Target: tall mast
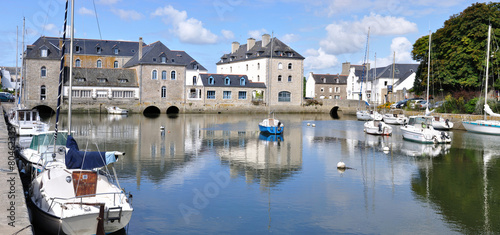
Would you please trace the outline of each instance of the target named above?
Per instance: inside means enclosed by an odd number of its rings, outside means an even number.
[[[268,107],[269,109],[270,107],[269,101],[270,97],[270,84],[272,79],[271,75],[272,71],[272,67],[273,47],[273,42],[274,32],[272,32],[270,43],[271,44],[270,49],[270,60],[268,66],[268,74],[266,84],[267,91],[266,98],[266,103]]]
[[[73,53],[74,33],[74,0],[72,0],[71,3],[71,21],[70,42],[70,47],[69,52],[70,50],[69,69],[69,87],[68,96],[69,96],[68,103],[69,101],[68,108],[68,134],[71,135],[71,129],[72,111],[71,113],[72,107],[72,88],[73,68]]]
[[[19,57],[18,50],[18,26],[16,26],[16,57],[15,55],[16,60],[16,64],[15,79],[15,96],[17,99],[17,92],[18,86],[17,88],[18,82],[17,83],[18,76],[18,59],[19,61],[18,55]]]
[[[429,39],[428,48],[428,68],[427,85],[427,94],[426,92],[427,100],[426,98],[427,108],[426,108],[428,111],[429,103],[429,92],[430,74],[430,70],[431,52],[431,31],[429,31]]]
[[[488,37],[486,62],[486,76],[485,81],[486,79],[485,86],[485,107],[487,103],[488,86],[489,70],[489,59],[490,49],[491,31],[491,25],[490,23],[488,30]],[[486,121],[486,111],[484,114],[484,118]]]
[[[373,96],[374,94],[373,89],[373,85],[375,81],[376,77],[376,54],[375,52],[374,59],[374,66],[372,83],[372,87],[371,96]],[[378,105],[378,100],[376,92],[375,94],[375,104]]]
[[[362,88],[365,72],[366,67],[367,55],[369,47],[369,41],[370,27],[368,28],[367,41],[367,45],[365,53],[365,57],[364,57],[362,74],[361,78],[361,82],[359,96],[359,101],[361,101],[362,99]],[[359,107],[359,102],[358,103],[358,109]]]
[[[393,94],[393,98],[395,96],[394,91],[395,91],[394,87],[395,67],[395,50],[393,53],[393,61],[392,76],[392,83],[391,94]],[[393,101],[395,102],[395,98]]]

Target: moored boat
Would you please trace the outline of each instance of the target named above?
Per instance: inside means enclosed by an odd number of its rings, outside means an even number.
[[[283,133],[284,127],[283,123],[281,123],[278,119],[272,118],[265,118],[267,119],[263,119],[263,121],[259,123],[259,130],[264,133],[273,134],[279,134]]]
[[[123,109],[116,106],[111,106],[106,108],[109,114],[113,114],[124,115],[128,114],[128,110],[127,109]]]
[[[419,116],[410,116],[408,123],[401,127],[402,135],[403,135],[403,139],[421,143],[432,143],[436,144],[449,143],[451,142],[451,138],[448,133],[443,131],[439,131],[435,130],[432,126],[432,117],[428,116],[421,115]]]
[[[373,121],[369,121],[365,122],[364,126],[364,130],[367,134],[378,135],[391,135],[393,130],[393,128],[382,121],[372,120]]]

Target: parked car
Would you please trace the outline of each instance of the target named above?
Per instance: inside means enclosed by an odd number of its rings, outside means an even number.
[[[427,102],[428,101],[422,100],[417,100],[413,102],[412,102],[410,106],[413,109],[426,109],[428,105]]]
[[[402,108],[406,105],[408,101],[417,100],[424,100],[421,98],[408,98],[410,99],[406,99],[399,101],[396,103],[392,105],[391,104],[391,108]]]
[[[0,102],[14,102],[15,99],[14,98],[11,94],[7,93],[0,93]]]

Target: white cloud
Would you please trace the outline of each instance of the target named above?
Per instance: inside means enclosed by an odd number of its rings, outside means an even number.
[[[320,41],[320,45],[327,53],[336,54],[352,53],[360,50],[366,43],[367,32],[370,27],[370,35],[401,35],[418,31],[417,24],[408,21],[401,17],[383,16],[375,14],[371,14],[356,22],[343,22],[331,24],[326,27],[327,34],[327,38]]]
[[[224,38],[229,39],[233,39],[234,37],[234,33],[232,31],[228,30],[221,30],[221,32]]]
[[[117,15],[121,18],[120,19],[127,21],[134,20],[141,20],[144,16],[140,13],[134,10],[113,9],[112,9],[111,11],[116,15]]]
[[[248,32],[248,33],[250,37],[255,39],[260,38],[263,34],[267,33],[267,30],[265,29],[260,29],[258,30],[252,30]]]
[[[62,32],[62,29],[59,31],[58,27],[56,25],[52,24],[46,24],[41,26],[43,31],[43,34],[46,35],[59,35],[60,32]],[[71,28],[69,26],[69,24],[67,28]]]
[[[338,60],[336,56],[329,54],[328,54],[321,48],[317,50],[312,49],[308,49],[305,53],[306,57],[304,61],[304,68],[307,70],[319,70],[333,67],[337,65],[338,64]]]
[[[170,5],[163,8],[159,8],[150,15],[156,17],[163,17],[163,21],[167,24],[171,24],[173,27],[171,30],[172,33],[178,37],[181,42],[191,43],[196,44],[213,44],[217,42],[218,36],[209,31],[208,29],[204,28],[202,22],[196,19],[192,18],[188,19],[186,11],[180,11],[175,9]]]
[[[79,14],[82,15],[89,15],[93,16],[94,15],[94,11],[86,8],[85,7],[81,7],[78,11]]]
[[[281,37],[281,40],[285,43],[291,43],[295,42],[299,40],[299,36],[294,34],[285,34],[285,35]]]
[[[388,57],[382,58],[377,58],[377,67],[383,67],[392,64],[394,59],[396,63],[417,63],[412,59],[411,55],[411,51],[413,47],[412,43],[405,37],[397,37],[392,39],[391,47],[390,45],[391,50]],[[373,64],[373,61],[369,62]],[[395,60],[394,58],[394,53],[395,54]]]

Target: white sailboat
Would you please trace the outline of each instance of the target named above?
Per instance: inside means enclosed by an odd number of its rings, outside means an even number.
[[[125,227],[130,221],[133,210],[130,203],[129,198],[119,185],[114,168],[112,164],[124,153],[114,151],[102,152],[80,151],[77,142],[71,135],[71,104],[72,74],[71,70],[73,58],[73,30],[74,0],[71,0],[71,32],[69,86],[68,133],[65,146],[57,147],[58,131],[58,123],[60,107],[60,101],[63,72],[60,73],[59,82],[59,94],[54,135],[53,159],[44,158],[40,160],[43,164],[40,171],[34,171],[34,176],[29,189],[29,198],[34,206],[33,215],[34,224],[49,233],[80,234],[102,234],[115,232]],[[64,28],[62,54],[61,58],[64,60],[67,9],[66,11]],[[108,172],[108,165],[113,169],[114,178]],[[56,158],[58,154],[63,156],[63,160]],[[61,72],[64,68],[64,62],[61,62]]]
[[[403,139],[421,143],[432,143],[436,144],[451,143],[451,137],[446,132],[442,132],[435,130],[432,126],[432,124],[434,117],[426,115],[418,115],[416,116],[410,116],[407,124],[401,127]],[[427,85],[427,101],[429,96],[429,76],[428,74]],[[429,33],[429,64],[430,62],[430,48],[431,34]],[[428,109],[425,114],[428,114]]]
[[[464,127],[467,131],[485,134],[500,135],[500,121],[494,120],[488,120],[486,114],[495,117],[500,117],[500,114],[494,113],[489,106],[487,102],[488,92],[488,86],[489,64],[490,43],[491,37],[491,25],[489,25],[488,32],[487,54],[486,57],[485,89],[484,106],[484,111],[485,111],[483,120],[469,121],[463,121],[462,123]]]
[[[357,119],[362,121],[377,120],[382,120],[382,115],[376,111],[367,109],[359,109],[359,107],[356,113]],[[362,90],[365,74],[365,69],[367,72],[367,58],[369,58],[369,40],[370,28],[368,28],[367,43],[367,47],[363,65],[363,70],[361,78],[361,83],[359,95],[359,98],[358,107],[360,102],[362,101]]]

